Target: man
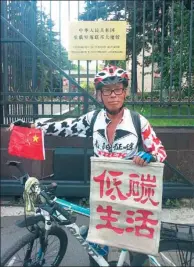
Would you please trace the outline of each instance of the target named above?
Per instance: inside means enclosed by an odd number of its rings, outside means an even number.
[[[128,80],[129,80],[127,72],[122,69],[115,66],[107,66],[100,72],[96,74],[94,81],[98,99],[103,103],[104,107],[98,114],[94,124],[93,129],[91,129],[91,122],[95,112],[94,110],[76,119],[70,119],[58,122],[43,123],[39,122],[35,123],[26,123],[21,120],[15,121],[10,127],[10,131],[13,127],[13,125],[26,127],[41,128],[46,135],[52,135],[64,137],[70,136],[93,137],[94,156],[99,157],[118,157],[124,159],[133,159],[134,163],[141,166],[146,165],[150,162],[153,161],[163,162],[166,157],[166,152],[161,142],[154,132],[147,119],[141,115],[140,116],[142,138],[144,151],[138,151],[138,135],[133,124],[130,111],[126,108],[124,108],[124,102],[127,95]]]
[[[122,69],[115,66],[107,66],[100,72],[96,74],[94,81],[98,99],[103,103],[104,107],[97,115],[94,125],[92,127],[92,121],[95,111],[92,111],[76,119],[70,119],[58,122],[42,123],[38,122],[34,124],[32,123],[27,123],[20,120],[16,121],[10,127],[10,131],[14,125],[19,126],[35,128],[41,128],[46,135],[52,135],[64,137],[70,136],[93,137],[94,156],[99,157],[117,157],[128,160],[131,159],[136,164],[142,166],[147,165],[149,162],[154,161],[163,162],[166,157],[166,152],[161,142],[156,135],[146,118],[140,115],[141,129],[141,133],[144,151],[138,151],[138,134],[134,127],[130,111],[126,108],[124,108],[124,102],[127,95],[128,80],[129,80],[127,72]],[[134,260],[131,264],[131,266],[138,266],[144,261],[147,256],[142,254],[137,254],[138,257],[134,257]],[[98,245],[98,251],[101,255],[105,256],[107,252],[105,247],[102,248]],[[83,233],[83,236],[87,236],[87,227]],[[93,244],[95,250],[97,245]]]

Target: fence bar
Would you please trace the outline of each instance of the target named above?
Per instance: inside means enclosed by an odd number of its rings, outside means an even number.
[[[85,10],[82,9],[83,1],[56,1],[57,9],[54,13],[54,3],[41,1],[3,1],[1,13],[1,27],[3,35],[1,39],[3,70],[2,81],[3,95],[1,95],[1,102],[4,115],[4,122],[8,120],[10,115],[20,116],[22,112],[26,116],[39,113],[49,117],[53,115],[57,109],[61,115],[64,109],[64,105],[68,104],[75,109],[77,116],[83,114],[96,106],[101,107],[100,103],[90,94],[91,80],[99,69],[101,62],[97,59],[94,65],[87,61],[77,61],[76,63],[66,60],[67,52],[63,45],[64,35],[63,26],[64,21],[63,4],[69,21],[74,20],[72,9],[77,5],[77,18],[85,11],[85,20],[109,20],[114,17],[114,20],[126,20],[130,26],[127,45],[129,60],[126,64],[132,66],[131,92],[126,103],[148,118],[160,117],[171,118],[194,118],[194,110],[193,106],[194,96],[192,85],[193,69],[193,24],[192,2],[190,11],[184,0],[176,1],[126,1],[85,1]],[[81,93],[73,96],[62,94],[63,90],[63,77],[69,81],[69,91],[76,87]],[[53,40],[53,22],[58,28],[55,39]],[[24,91],[28,93],[25,97],[20,94]],[[50,92],[56,91],[56,94],[44,95]],[[31,92],[41,92],[41,95],[35,95]],[[124,62],[111,61],[118,65]],[[5,94],[14,91],[17,95]],[[82,89],[83,77],[86,82]],[[80,97],[84,97],[84,101],[80,102]],[[82,73],[82,68],[85,68],[85,74]],[[143,65],[137,64],[139,59]],[[84,106],[84,110],[80,109],[80,105]],[[156,74],[160,76],[157,80]],[[69,98],[67,102],[64,98]]]
[[[36,49],[37,53],[43,57],[45,61],[52,64],[55,69],[61,72],[70,82],[76,86],[77,86],[80,91],[85,93],[85,91],[72,77],[67,75],[65,71],[63,70],[51,59],[43,52],[36,46],[27,38],[20,32],[11,24],[2,16],[1,15],[1,20],[7,24],[12,29],[19,34],[22,39],[26,41],[31,47]],[[101,106],[101,104],[95,99],[91,96],[90,95],[88,96],[93,102],[93,103],[97,105],[97,106]]]
[[[193,80],[194,78],[194,70],[192,74],[192,71],[192,60],[194,59],[193,50],[193,40],[194,20],[193,16],[194,10],[194,3],[192,0],[191,3],[191,10],[189,11],[190,15],[190,24],[189,31],[190,29],[189,40],[189,78],[188,80],[189,84],[188,99],[188,103],[190,104],[191,97],[192,81],[192,76],[193,74]],[[190,109],[188,109],[188,113],[190,116]],[[194,85],[194,81],[193,82],[193,87]],[[187,106],[189,107],[189,105]]]

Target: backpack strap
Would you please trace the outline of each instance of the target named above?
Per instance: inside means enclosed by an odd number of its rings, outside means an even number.
[[[138,151],[142,150],[140,151],[144,150],[143,147],[143,142],[141,134],[141,124],[140,117],[139,113],[132,110],[130,110],[132,120],[136,131],[138,136]]]
[[[144,150],[143,147],[143,143],[141,133],[141,125],[139,113],[132,110],[130,110],[132,120],[136,131],[138,136],[138,151],[143,150]],[[96,119],[100,111],[101,110],[95,110],[95,111],[91,120],[90,125],[90,135],[93,136],[93,133],[94,125],[96,121]]]
[[[100,111],[101,110],[95,110],[95,111],[91,120],[90,125],[90,135],[93,136],[93,133],[94,125],[96,121],[98,115]]]

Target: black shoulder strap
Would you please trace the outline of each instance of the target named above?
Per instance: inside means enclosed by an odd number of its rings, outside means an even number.
[[[96,119],[98,114],[99,114],[100,110],[95,110],[95,111],[91,120],[90,127],[91,132],[90,133],[92,137],[93,135],[93,130]]]
[[[141,125],[139,113],[134,111],[130,110],[131,115],[134,126],[138,136],[138,150],[142,150],[143,149],[141,133]],[[91,131],[90,133],[92,137],[93,134],[93,130],[96,119],[98,114],[99,114],[100,110],[96,110],[93,115],[92,119],[91,120],[90,127]]]
[[[142,150],[143,148],[141,132],[141,125],[139,113],[132,110],[130,110],[131,115],[133,123],[137,133],[138,137],[138,150]]]

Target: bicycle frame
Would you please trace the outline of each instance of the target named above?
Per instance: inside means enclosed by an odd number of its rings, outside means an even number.
[[[65,226],[71,233],[80,243],[84,248],[89,255],[100,265],[98,266],[109,266],[108,262],[105,260],[103,256],[99,255],[99,253],[93,248],[90,245],[80,234],[79,226],[75,223]],[[62,199],[58,198],[55,201],[63,207],[63,208],[68,209],[78,214],[80,214],[87,217],[90,217],[90,210],[89,208],[85,208]]]
[[[80,235],[79,226],[75,223],[65,226],[71,233],[80,243],[84,248],[89,255],[97,262],[99,266],[110,266],[108,262],[92,247],[91,248],[90,244]],[[64,209],[68,209],[75,213],[80,214],[87,217],[90,217],[90,210],[89,208],[85,208],[67,201],[56,197],[55,202],[56,202],[61,205]],[[124,263],[129,251],[122,249],[118,259],[117,266],[123,266]],[[149,258],[152,263],[156,266],[161,266],[157,260],[154,256],[148,255]]]
[[[63,208],[69,211],[88,217],[90,217],[90,208],[85,208],[67,201],[56,197],[51,201],[53,201],[60,205],[60,209],[56,210],[56,218],[60,224],[60,222],[68,221],[65,226],[70,232],[80,243],[84,248],[89,255],[97,262],[99,266],[110,266],[108,262],[90,245],[90,243],[85,240],[80,234],[80,230],[79,226],[75,222],[75,220],[70,220],[63,216],[68,216],[68,212],[65,212],[62,210]],[[52,226],[51,222],[50,224],[51,218],[50,213],[43,207],[39,207],[36,212],[36,215],[40,214],[44,217],[45,221],[46,239],[48,233]],[[21,182],[20,183],[24,186],[26,181],[29,177],[28,173],[24,172],[20,162],[12,161],[6,163],[10,166],[16,166],[23,176],[18,179],[14,177]],[[123,266],[127,255],[130,251],[122,249],[116,266]],[[154,256],[148,255],[150,262],[154,264],[154,266],[161,266],[160,264]],[[39,260],[43,259],[43,254],[41,253],[45,251],[40,251]],[[36,188],[38,194],[40,194],[40,189],[38,185]],[[168,262],[173,264],[168,258],[167,260]],[[162,257],[167,258],[162,253]],[[173,233],[178,231],[171,230]],[[46,199],[45,195],[42,196]],[[70,222],[72,224],[67,224]],[[188,239],[187,233],[186,236]],[[28,248],[31,249],[31,247]],[[20,226],[23,227],[25,226]]]

